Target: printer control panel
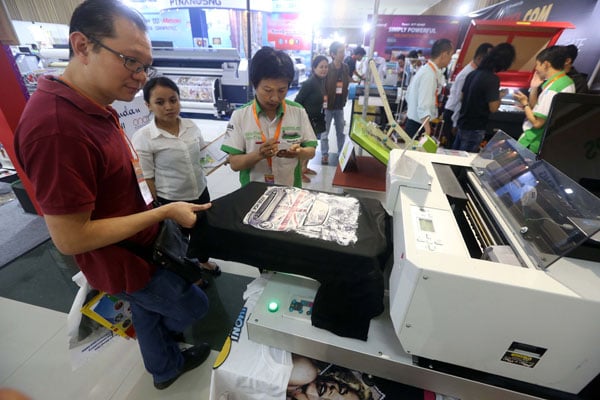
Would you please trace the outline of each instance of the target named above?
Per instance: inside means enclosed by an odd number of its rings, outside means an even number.
[[[423,208],[425,207],[412,206],[413,227],[415,231],[416,245],[418,250],[436,251],[442,249],[444,245],[441,233],[437,228],[437,224],[441,221],[435,221],[433,209]]]

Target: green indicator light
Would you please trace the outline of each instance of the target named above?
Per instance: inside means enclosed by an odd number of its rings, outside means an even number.
[[[279,306],[277,302],[273,301],[268,304],[268,311],[272,312],[276,312],[278,310]]]

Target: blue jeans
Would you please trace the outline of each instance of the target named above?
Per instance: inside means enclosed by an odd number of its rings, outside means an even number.
[[[478,153],[480,149],[480,145],[484,138],[487,130],[467,130],[459,128],[455,137],[452,147],[452,149],[457,150],[465,150],[463,151]]]
[[[188,283],[173,272],[163,269],[158,269],[146,287],[133,293],[117,293],[116,297],[130,302],[132,313],[132,319],[145,367],[153,376],[155,382],[163,382],[177,376],[183,365],[184,360],[178,345],[172,337],[173,332],[182,332],[193,323],[204,317],[208,311],[208,299],[205,293],[198,287]]]
[[[336,135],[338,151],[338,155],[340,154],[345,141],[344,128],[344,113],[343,109],[339,110],[325,110],[325,118],[326,130],[325,134],[321,136],[321,151],[322,155],[327,155],[329,152],[329,140],[328,140],[332,119],[334,120]]]

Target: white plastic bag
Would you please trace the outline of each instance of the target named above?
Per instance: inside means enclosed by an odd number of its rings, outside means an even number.
[[[72,277],[72,279],[80,288],[75,298],[68,315],[67,320],[67,333],[70,345],[76,338],[77,340],[79,334],[78,331],[82,319],[82,315],[80,311],[84,304],[88,294],[92,289],[81,271]]]
[[[83,316],[81,309],[85,303],[88,294],[93,290],[82,273],[83,272],[79,272],[71,278],[80,288],[75,298],[68,315],[67,320],[67,333],[72,370],[76,370],[109,345],[117,336],[110,331],[88,318]]]
[[[291,353],[286,351],[250,341],[247,337],[246,326],[247,319],[253,309],[267,282],[268,274],[264,274],[248,285],[244,298],[246,302],[239,315],[235,330],[230,334],[213,367],[209,400],[281,400],[286,398],[285,394],[291,373],[292,365]]]

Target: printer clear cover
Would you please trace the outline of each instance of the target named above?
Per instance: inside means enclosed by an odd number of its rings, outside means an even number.
[[[521,245],[541,269],[545,268],[583,243],[600,230],[600,199],[583,188],[553,166],[542,160],[536,160],[536,156],[502,131],[498,131],[474,160],[472,166],[483,188],[489,192],[491,198],[519,239]]]

